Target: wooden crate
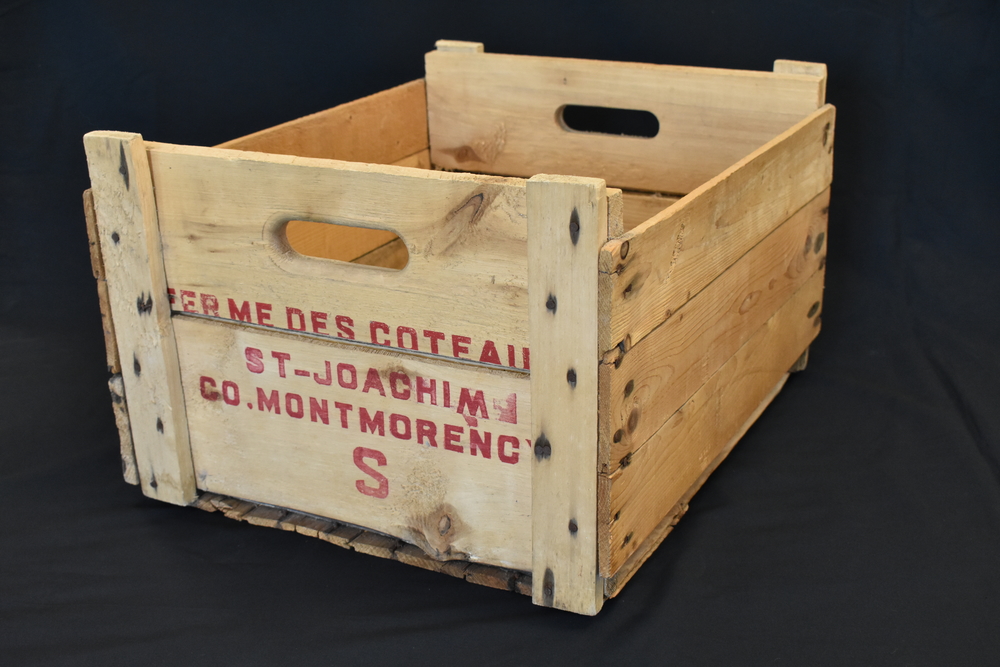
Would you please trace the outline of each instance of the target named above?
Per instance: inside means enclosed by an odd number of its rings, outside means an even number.
[[[825,103],[825,65],[778,60],[772,73],[486,54],[481,44],[444,41],[426,56],[426,78],[211,148],[158,144],[126,132],[91,132],[84,137],[93,188],[85,194],[126,476],[150,497],[326,539],[336,544],[531,595],[535,603],[592,615],[622,587],[685,512],[689,499],[805,359],[820,322],[835,108]],[[582,130],[565,105],[647,111],[659,125],[650,138]]]

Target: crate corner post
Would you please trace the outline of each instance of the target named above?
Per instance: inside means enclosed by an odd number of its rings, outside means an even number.
[[[177,505],[189,505],[197,496],[177,350],[171,318],[151,173],[145,143],[138,133],[98,131],[85,134],[84,143],[92,185],[98,237],[108,286],[110,310],[114,325],[125,393],[128,397],[129,416],[137,470],[144,495]]]
[[[534,603],[593,616],[602,608],[605,586],[598,569],[597,549],[598,367],[598,260],[601,247],[607,240],[608,207],[605,181],[600,179],[560,176],[536,175],[527,182],[529,335],[532,352],[531,383],[532,407],[532,595]]]

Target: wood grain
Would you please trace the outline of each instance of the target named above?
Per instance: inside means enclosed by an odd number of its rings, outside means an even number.
[[[819,332],[818,305],[822,303],[823,270],[817,272],[708,381],[662,427],[631,455],[629,464],[604,477],[604,489],[610,487],[607,515],[600,520],[610,522],[610,572],[615,573],[642,544],[740,429]]]
[[[527,572],[462,561],[438,561],[417,547],[391,537],[332,520],[283,508],[258,504],[205,491],[192,503],[193,507],[209,512],[221,512],[225,517],[259,526],[282,529],[325,541],[345,549],[392,560],[408,565],[462,579],[477,584],[530,596],[532,585],[531,573]]]
[[[599,582],[597,571],[596,489],[598,360],[597,337],[598,305],[597,258],[608,232],[608,200],[604,181],[562,176],[537,175],[527,182],[529,311],[533,365],[530,378],[532,401],[531,431],[534,439],[532,463],[532,575],[534,583],[533,602],[593,616],[603,605],[603,582]]]
[[[832,175],[834,107],[827,105],[649,220],[610,242],[601,251],[602,289],[610,297],[610,327],[602,331],[601,348],[606,353],[624,342],[625,349],[636,344],[786,219],[830,185]]]
[[[617,468],[699,389],[825,262],[826,247],[816,253],[814,240],[826,234],[829,199],[828,188],[788,219],[636,345],[614,362],[601,365],[601,389],[609,392],[610,418],[601,430],[601,445],[610,449],[608,473]]]
[[[449,169],[521,176],[556,173],[603,178],[609,185],[626,189],[689,193],[816,110],[820,84],[818,77],[808,75],[507,55],[439,49],[426,54],[427,105],[432,164]],[[659,134],[648,138],[570,131],[559,120],[560,109],[566,104],[646,110],[659,118]]]
[[[174,317],[198,485],[202,490],[261,502],[359,525],[416,544],[438,558],[468,560],[524,570],[531,568],[531,511],[529,378],[524,374],[435,360],[189,316]],[[472,447],[473,430],[486,447]]]
[[[690,501],[711,474],[726,457],[782,389],[788,377],[787,372],[771,390],[721,451],[706,468],[695,482],[667,514],[659,524],[614,574],[605,580],[605,597],[610,598],[616,596],[644,562],[656,549],[688,510]]]
[[[325,315],[329,335],[336,336],[335,317],[350,318],[356,340],[371,343],[371,321],[389,325],[391,345],[398,326],[415,329],[422,352],[433,352],[424,331],[444,333],[439,355],[455,356],[454,336],[470,338],[468,353],[458,352],[462,358],[480,362],[488,342],[498,350],[501,365],[508,365],[507,345],[514,350],[515,363],[522,368],[527,339],[527,266],[524,180],[495,177],[157,144],[149,152],[155,180],[165,263],[170,286],[196,294],[210,294],[219,304],[218,316],[229,317],[228,298],[238,305],[266,303],[270,317],[264,323],[286,328],[288,308]],[[286,220],[324,221],[392,231],[406,243],[410,261],[403,270],[396,271],[301,256],[289,249],[280,231]],[[173,309],[207,311],[194,295],[189,302],[177,298]]]
[[[407,158],[428,148],[428,139],[425,88],[423,79],[417,80],[313,114],[222,143],[217,147],[266,153],[384,164],[390,164]]]
[[[185,505],[192,501],[196,494],[180,374],[167,294],[153,186],[144,143],[139,135],[119,132],[90,132],[84,138],[92,185],[98,232],[119,356],[124,361],[122,377],[128,401],[132,440],[143,494],[169,503]]]

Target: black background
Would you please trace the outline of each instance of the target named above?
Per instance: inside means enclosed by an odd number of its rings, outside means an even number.
[[[1000,659],[1000,354],[1000,175],[998,169],[1000,6],[987,1],[609,2],[382,3],[96,2],[0,1],[0,662],[6,664],[753,664],[997,664]],[[93,129],[128,130],[157,141],[210,145],[423,76],[423,55],[440,38],[482,41],[493,52],[769,70],[775,57],[823,62],[829,65],[828,100],[839,108],[823,329],[806,372],[796,376],[693,501],[689,514],[619,596],[594,619],[533,607],[528,599],[340,549],[319,541],[150,501],[121,480],[95,288],[91,277],[80,194],[89,185],[81,136]]]

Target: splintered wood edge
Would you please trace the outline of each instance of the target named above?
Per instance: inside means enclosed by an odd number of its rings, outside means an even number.
[[[219,512],[228,518],[260,526],[279,529],[320,539],[346,549],[391,560],[465,580],[471,583],[531,596],[532,573],[517,570],[459,560],[441,561],[434,559],[417,547],[396,538],[348,524],[288,509],[208,492],[202,492],[190,506],[209,512]]]
[[[121,465],[123,477],[127,483],[134,485],[140,484],[123,381],[122,377],[116,336],[111,311],[103,258],[101,251],[92,189],[86,189],[82,197],[88,237],[92,270],[96,283],[104,337],[108,370],[111,375],[109,387],[116,424],[119,432]]]
[[[637,571],[659,546],[687,511],[691,499],[727,456],[783,388],[789,376],[787,372],[764,398],[759,405],[695,482],[642,544],[611,577],[605,579],[605,597],[609,599],[616,596]]]

